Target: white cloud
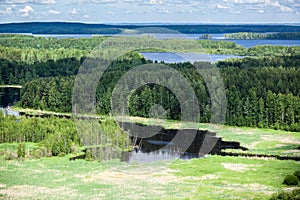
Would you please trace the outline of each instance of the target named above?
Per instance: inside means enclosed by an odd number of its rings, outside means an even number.
[[[52,14],[55,15],[60,14],[60,11],[55,10],[51,9],[49,11],[48,9],[48,14]]]
[[[56,4],[56,0],[41,0],[43,1],[38,1],[41,2],[43,4]]]
[[[122,0],[127,3],[132,3],[141,2],[141,0]]]
[[[83,0],[85,1],[80,2],[83,3],[98,4],[106,4],[117,3],[117,0]]]
[[[6,4],[56,4],[56,0],[3,0],[3,3]]]
[[[219,9],[226,9],[231,8],[229,6],[221,5],[222,4],[218,4],[215,6]]]
[[[133,11],[132,10],[128,10],[127,12],[126,10],[126,14],[133,14]]]
[[[71,14],[76,15],[77,14],[79,10],[77,8],[73,8],[70,12]]]
[[[273,6],[279,8],[281,11],[286,12],[293,12],[293,9],[289,7],[281,5],[278,1],[274,1],[276,2],[272,4]]]
[[[9,7],[4,10],[0,10],[0,14],[5,15],[11,15],[12,13],[12,9],[13,8]]]
[[[86,19],[90,17],[89,15],[83,15],[84,19],[85,17]]]
[[[237,9],[258,13],[262,14],[263,13],[274,13],[272,14],[279,13],[297,13],[299,9],[295,6],[295,2],[300,1],[298,0],[220,0],[218,4],[216,6],[217,8],[221,8],[230,7],[231,9],[230,13],[232,13],[232,10]]]
[[[266,12],[262,9],[260,9],[256,11],[258,12],[256,13],[261,13],[261,14]]]
[[[108,11],[107,14],[110,15],[115,15],[117,13],[113,11]]]
[[[187,10],[180,10],[179,12],[182,14],[192,14],[194,12],[190,9],[185,9]]]
[[[30,11],[31,12],[34,12],[34,9],[30,6],[26,6],[22,9],[18,9],[20,10],[18,11],[22,13],[22,16],[29,16]]]
[[[158,11],[159,13],[168,14],[169,12],[170,11],[164,8],[160,8]]]
[[[232,14],[238,15],[241,14],[241,11],[239,10],[233,10],[229,12]]]
[[[161,5],[164,3],[160,0],[149,0],[149,1],[144,3],[144,4],[149,5]]]

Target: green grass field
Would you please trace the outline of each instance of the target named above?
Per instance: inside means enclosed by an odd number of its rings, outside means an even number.
[[[300,163],[293,161],[280,161],[272,159],[254,159],[231,157],[209,156],[203,159],[183,160],[174,161],[171,165],[163,167],[158,167],[153,165],[152,170],[147,170],[142,166],[128,166],[127,164],[116,161],[112,161],[104,163],[96,162],[88,162],[83,160],[69,161],[67,157],[58,157],[19,161],[16,160],[6,161],[1,157],[0,199],[267,199],[272,193],[284,190],[292,189],[282,185],[283,178],[288,174],[292,174],[295,170],[300,168]]]
[[[23,161],[15,160],[5,160],[5,151],[16,152],[18,144],[0,144],[0,199],[253,199],[268,199],[271,194],[282,191],[289,191],[298,187],[288,187],[282,184],[284,177],[300,168],[300,162],[261,158],[208,156],[200,159],[184,160],[177,160],[170,163],[151,163],[146,165],[122,163],[116,160],[107,162],[88,162],[84,160],[69,161],[70,156],[35,159],[27,158]],[[293,156],[299,156],[300,150],[295,149],[300,145],[300,133],[294,133],[267,129],[247,128],[224,127],[217,135],[225,140],[238,141],[252,153],[262,153]],[[36,147],[35,143],[26,143],[27,151]],[[178,123],[167,122],[169,127],[177,127]]]

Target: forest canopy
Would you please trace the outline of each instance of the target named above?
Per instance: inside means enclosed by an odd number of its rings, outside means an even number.
[[[228,104],[226,116],[226,124],[238,126],[268,127],[296,131],[300,130],[300,99],[299,95],[300,75],[300,46],[257,46],[246,49],[232,42],[201,40],[197,41],[179,40],[184,46],[176,47],[179,52],[189,48],[193,51],[222,54],[230,54],[247,56],[244,58],[223,60],[216,63],[224,80]],[[16,35],[0,35],[0,84],[18,84],[23,85],[19,106],[23,107],[61,112],[72,112],[71,100],[75,77],[82,63],[96,45],[104,41],[107,37],[97,36],[88,39],[86,38],[74,39],[70,38],[61,39]],[[164,107],[168,119],[180,120],[181,112],[178,99],[172,92],[165,87],[153,84],[147,84],[132,93],[129,103],[130,114],[134,116],[149,117],[149,110],[155,103]],[[133,51],[115,60],[104,73],[98,85],[96,95],[96,109],[98,114],[109,115],[110,111],[111,96],[115,86],[120,78],[128,71],[139,65],[151,63],[141,56],[138,51]],[[205,123],[209,122],[211,117],[211,103],[206,84],[190,63],[166,64],[188,79],[199,101],[200,114],[199,121]],[[174,45],[179,41],[175,39],[159,40],[149,37],[139,37],[140,43],[149,40],[155,42],[162,47]],[[120,46],[113,44],[112,48],[102,54],[103,59],[108,59],[108,55],[116,52]],[[143,83],[143,78],[133,73],[132,79]],[[119,40],[126,42],[126,37],[120,37]],[[168,81],[175,82],[170,76]],[[151,51],[160,51],[156,49],[147,49]]]

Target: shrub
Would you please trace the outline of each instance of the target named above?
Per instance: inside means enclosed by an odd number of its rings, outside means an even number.
[[[284,192],[282,192],[278,194],[277,199],[286,200],[290,200],[294,197],[291,196],[294,196],[290,193]]]
[[[31,155],[35,158],[39,158],[47,156],[47,149],[44,147],[40,147],[38,148],[37,148],[33,150]]]
[[[66,154],[63,152],[61,152],[56,156],[60,157],[64,157]]]
[[[25,144],[24,143],[20,143],[18,146],[17,155],[19,159],[24,159],[25,157]]]
[[[293,190],[292,193],[296,198],[297,196],[300,197],[300,189],[295,189],[297,190]]]
[[[71,139],[68,138],[68,134],[52,134],[54,135],[49,135],[46,139],[41,142],[40,141],[40,145],[46,148],[49,153],[50,151],[52,155],[55,156],[61,155],[65,155],[71,152],[72,143],[73,143]]]
[[[4,159],[7,160],[11,160],[19,158],[18,157],[18,155],[16,153],[8,151],[6,151],[5,154]]]
[[[277,194],[273,194],[270,199],[271,200],[300,200],[300,189],[296,189],[298,190],[294,190],[291,192],[282,192]]]
[[[300,170],[296,170],[294,173],[294,174],[298,179],[299,181],[300,179]]]
[[[85,153],[85,160],[88,161],[93,161],[94,159],[94,158],[90,150],[88,148]]]
[[[297,176],[293,175],[287,175],[284,180],[283,183],[283,184],[290,185],[298,185],[298,181],[299,181]]]

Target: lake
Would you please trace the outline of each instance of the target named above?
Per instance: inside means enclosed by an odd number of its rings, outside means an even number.
[[[181,53],[163,52],[141,52],[141,54],[146,58],[144,59],[161,62],[162,61],[166,63],[177,63],[190,62],[192,63],[196,61],[205,61],[213,63],[230,58],[243,58],[243,56],[225,55],[211,54],[207,54],[187,53]]]

